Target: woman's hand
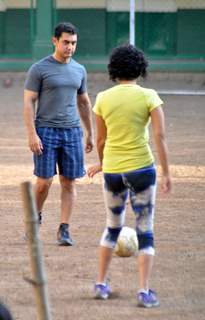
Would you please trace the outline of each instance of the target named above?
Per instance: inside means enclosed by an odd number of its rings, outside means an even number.
[[[171,179],[169,175],[163,175],[161,178],[161,188],[160,188],[162,192],[166,194],[167,193],[171,192],[172,186],[172,184]]]

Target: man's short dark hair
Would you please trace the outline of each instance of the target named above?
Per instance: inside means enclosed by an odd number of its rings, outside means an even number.
[[[142,51],[134,46],[129,44],[125,44],[114,48],[110,56],[108,67],[108,69],[109,75],[111,80],[116,81],[117,79],[122,80],[132,80],[136,79],[140,76],[142,77],[146,77],[147,73],[148,62],[147,61]]]
[[[55,27],[54,32],[54,36],[58,39],[60,38],[63,32],[68,33],[72,35],[78,34],[78,30],[77,29],[72,23],[68,22],[62,22],[60,23]]]

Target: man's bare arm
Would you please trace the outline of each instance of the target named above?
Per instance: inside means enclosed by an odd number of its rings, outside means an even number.
[[[91,103],[89,97],[87,93],[84,93],[80,95],[79,94],[77,100],[80,116],[86,131],[86,143],[85,150],[87,153],[92,151],[94,143],[93,140],[93,129],[92,120],[91,107]]]
[[[43,148],[42,143],[38,135],[37,135],[34,122],[35,118],[35,102],[37,101],[38,97],[38,93],[33,91],[28,90],[24,90],[24,109],[23,113],[24,117],[24,121],[27,129],[29,146],[31,151],[37,154],[42,154],[42,150]]]

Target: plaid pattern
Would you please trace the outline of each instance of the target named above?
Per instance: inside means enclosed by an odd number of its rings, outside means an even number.
[[[61,128],[43,127],[37,127],[37,133],[42,141],[43,147],[43,155],[34,155],[34,174],[39,177],[45,178],[49,178],[54,176],[57,172],[57,165],[59,174],[71,179],[82,177],[85,173],[84,166],[83,143],[83,132],[81,128],[77,127],[66,129]]]

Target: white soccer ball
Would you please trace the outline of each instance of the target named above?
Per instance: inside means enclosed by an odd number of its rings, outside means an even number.
[[[138,241],[136,233],[136,231],[132,228],[125,226],[124,226],[121,231],[118,238],[114,251],[117,256],[122,257],[128,257],[132,256],[137,255],[138,247]]]

